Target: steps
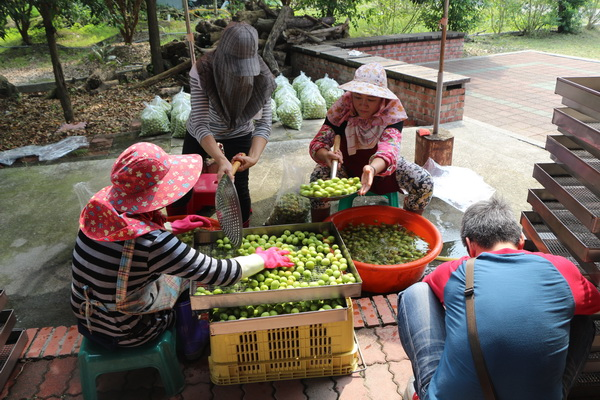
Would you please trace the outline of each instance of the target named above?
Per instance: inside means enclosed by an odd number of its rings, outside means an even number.
[[[564,256],[577,265],[583,275],[597,286],[600,286],[600,77],[566,78],[558,77],[555,92],[563,96],[562,104],[568,106],[554,109],[553,121],[562,135],[548,135],[545,147],[551,154],[554,163],[534,164],[533,176],[545,189],[529,189],[527,200],[533,211],[521,213],[521,224],[528,241],[539,251]],[[595,316],[596,336],[585,367],[568,399],[587,398],[600,393],[600,314]]]

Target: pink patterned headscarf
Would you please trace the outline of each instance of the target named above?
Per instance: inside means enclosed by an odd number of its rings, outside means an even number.
[[[356,150],[373,148],[379,141],[384,129],[388,126],[407,119],[407,115],[399,99],[388,99],[384,98],[381,104],[380,109],[369,118],[360,118],[357,113],[353,105],[352,98],[352,92],[346,92],[332,105],[328,111],[327,116],[328,120],[335,125],[339,126],[346,121],[348,122],[345,131],[348,147],[348,155],[356,154]]]

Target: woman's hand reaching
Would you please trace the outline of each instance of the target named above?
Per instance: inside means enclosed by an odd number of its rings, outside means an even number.
[[[376,174],[375,168],[372,165],[368,164],[363,167],[363,171],[361,177],[361,181],[362,187],[358,191],[358,195],[365,195],[370,189],[373,183],[373,180]]]

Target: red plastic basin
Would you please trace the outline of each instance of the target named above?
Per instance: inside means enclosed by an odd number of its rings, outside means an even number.
[[[400,291],[418,281],[422,276],[428,264],[440,254],[443,244],[440,232],[429,220],[421,216],[396,207],[384,206],[361,206],[346,209],[333,214],[326,221],[331,221],[340,232],[349,224],[357,225],[362,223],[371,225],[384,224],[400,224],[420,237],[428,243],[430,250],[425,257],[404,264],[388,265],[375,265],[353,260],[362,280],[362,290],[366,292],[379,293],[391,293]]]

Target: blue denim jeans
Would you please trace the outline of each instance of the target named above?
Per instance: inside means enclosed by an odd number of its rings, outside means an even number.
[[[445,328],[445,310],[427,283],[419,282],[399,293],[398,302],[397,320],[400,340],[411,362],[415,379],[415,390],[421,400],[428,400],[428,386],[436,370],[443,353],[446,335]],[[566,399],[568,394],[585,363],[595,334],[595,328],[591,316],[578,316],[574,317],[571,323],[570,338],[565,371],[563,377],[563,399]]]

